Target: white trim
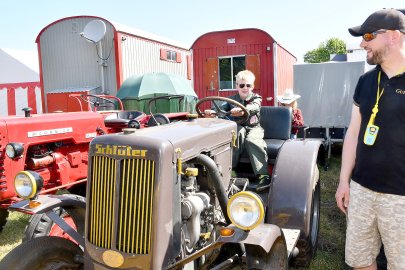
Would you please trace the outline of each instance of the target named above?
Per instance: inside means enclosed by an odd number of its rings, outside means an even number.
[[[15,103],[16,115],[20,115],[20,116],[24,115],[24,111],[23,113],[22,109],[28,107],[28,86],[26,87],[19,87],[15,89]]]
[[[0,91],[0,99],[2,103],[2,106],[0,106],[0,116],[8,116],[8,103],[7,88],[1,88]]]
[[[41,88],[36,86],[35,89],[35,100],[36,104],[37,114],[41,114],[43,113],[42,108],[42,95]]]

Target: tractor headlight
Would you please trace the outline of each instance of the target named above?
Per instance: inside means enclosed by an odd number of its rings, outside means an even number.
[[[14,158],[20,157],[23,153],[24,152],[24,148],[22,144],[20,143],[10,143],[6,145],[5,150],[8,157],[13,159]]]
[[[244,230],[252,230],[261,223],[264,217],[264,208],[263,203],[260,197],[256,193],[245,191],[237,193],[231,197],[228,203],[227,209],[228,215],[233,224],[237,227]]]
[[[40,190],[42,189],[43,185],[43,178],[37,173],[33,171],[21,171],[15,176],[14,180],[14,184],[16,192],[18,196],[24,199],[30,199],[36,197]]]

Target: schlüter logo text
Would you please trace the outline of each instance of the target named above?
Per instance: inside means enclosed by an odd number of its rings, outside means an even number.
[[[132,147],[130,146],[116,145],[105,145],[97,144],[95,145],[96,149],[96,154],[102,154],[119,156],[138,157],[146,157],[147,150],[132,149]]]

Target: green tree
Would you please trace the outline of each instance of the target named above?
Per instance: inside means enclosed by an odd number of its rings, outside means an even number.
[[[304,56],[304,62],[309,63],[317,63],[326,62],[330,60],[330,54],[342,54],[346,53],[346,46],[345,42],[337,38],[331,38],[326,41],[327,42],[322,42],[318,47],[318,48],[307,52]]]

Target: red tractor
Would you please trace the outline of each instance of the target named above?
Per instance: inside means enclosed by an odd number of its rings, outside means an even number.
[[[78,100],[82,112],[71,112],[40,114],[30,114],[30,108],[24,109],[26,116],[13,116],[0,118],[0,232],[6,223],[8,215],[7,207],[19,200],[16,196],[13,182],[16,174],[21,171],[33,171],[39,174],[44,180],[43,187],[37,187],[42,193],[54,194],[61,189],[67,189],[70,193],[84,195],[87,177],[88,155],[89,144],[92,139],[100,135],[121,132],[123,128],[140,128],[168,123],[176,119],[185,119],[186,113],[173,113],[148,115],[143,112],[124,110],[121,100],[113,96],[101,96],[74,94],[69,96]],[[26,239],[36,234],[49,233],[50,223],[40,215],[31,217],[30,227],[26,233]],[[119,110],[99,111],[100,108],[106,109],[113,108],[118,105]],[[38,230],[44,222],[48,224],[44,231]],[[59,208],[59,214],[63,214]]]

